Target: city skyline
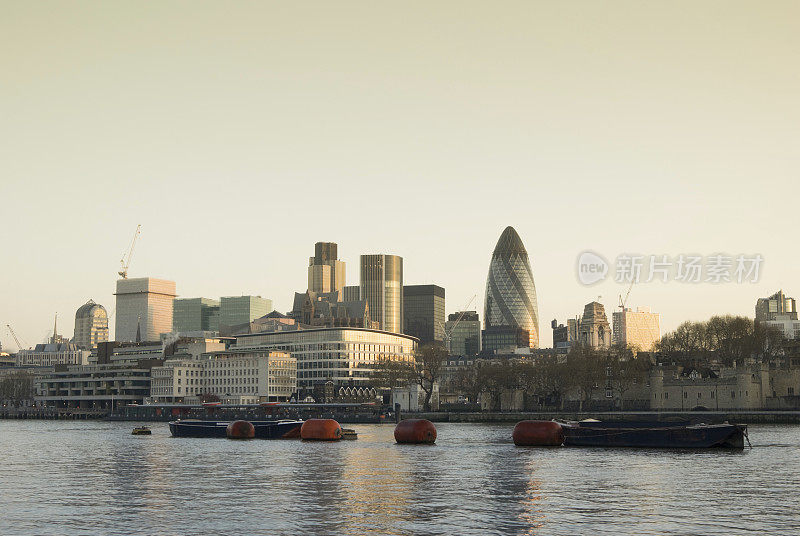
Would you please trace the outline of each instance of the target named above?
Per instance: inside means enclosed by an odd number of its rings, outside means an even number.
[[[447,291],[447,313],[458,311],[477,293],[473,309],[482,311],[486,266],[498,234],[510,224],[522,235],[536,276],[542,346],[550,346],[549,320],[569,318],[599,296],[610,313],[627,287],[610,279],[590,288],[577,283],[574,264],[581,251],[594,250],[612,261],[617,255],[760,254],[765,258],[758,283],[713,285],[651,282],[633,286],[628,307],[648,306],[662,315],[662,331],[716,314],[754,315],[754,301],[782,289],[791,296],[800,293],[795,275],[800,256],[773,227],[783,224],[776,203],[799,198],[800,81],[792,71],[800,44],[793,22],[799,16],[797,3],[775,2],[755,10],[747,4],[666,6],[610,4],[570,7],[532,3],[509,4],[508,12],[476,4],[465,10],[446,3],[427,7],[426,17],[399,17],[387,7],[371,6],[357,12],[320,4],[311,18],[297,6],[253,6],[245,11],[210,5],[189,17],[177,4],[147,13],[132,6],[54,6],[46,21],[34,5],[10,4],[0,25],[0,45],[15,52],[0,59],[0,129],[6,156],[0,160],[0,199],[4,199],[3,284],[0,288],[0,342],[16,350],[7,323],[31,346],[47,337],[55,311],[66,317],[91,298],[112,312],[116,274],[137,223],[143,224],[129,276],[175,280],[180,297],[262,295],[287,312],[295,290],[306,288],[309,246],[322,240],[339,243],[341,260],[355,268],[362,253],[385,252],[403,257],[406,283],[442,285]],[[301,203],[329,209],[298,218]],[[358,217],[359,225],[327,216],[332,211]],[[388,206],[403,208],[402,217],[390,217]],[[347,284],[358,283],[352,268]]]

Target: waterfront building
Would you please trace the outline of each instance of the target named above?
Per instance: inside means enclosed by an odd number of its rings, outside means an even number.
[[[647,352],[652,351],[655,345],[660,339],[660,314],[652,313],[649,308],[641,307],[634,311],[629,308],[613,312],[613,342],[618,345],[634,347]]]
[[[236,344],[231,350],[249,349],[259,349],[283,351],[297,359],[297,378],[299,387],[309,389],[320,383],[332,382],[335,387],[356,385],[361,386],[370,385],[375,364],[388,360],[413,362],[418,340],[412,336],[371,329],[334,327],[267,333],[256,333],[236,336]]]
[[[578,326],[578,339],[579,343],[596,349],[602,349],[609,348],[612,343],[612,330],[607,318],[603,305],[599,302],[593,301],[585,306],[583,315]]]
[[[173,325],[173,302],[176,295],[176,282],[146,277],[144,278],[121,279],[116,282],[116,303],[115,340],[120,341],[127,341],[158,340],[161,334],[171,332]]]
[[[157,360],[143,360],[134,366],[118,363],[71,366],[57,366],[51,371],[37,375],[35,382],[37,391],[36,402],[40,405],[60,407],[101,408],[110,408],[133,403],[141,404],[150,393],[150,370],[154,364],[161,363]]]
[[[322,293],[326,293],[334,291],[340,291],[344,288],[346,279],[345,262],[338,260],[338,247],[336,243],[328,242],[317,242],[315,245],[315,255],[309,259],[308,278],[308,290],[313,292]]]
[[[342,301],[360,301],[360,285],[353,285],[351,286],[344,286],[342,294]]]
[[[173,332],[195,332],[202,331],[215,332],[219,331],[220,309],[220,300],[202,298],[175,298],[173,309]]]
[[[232,326],[249,323],[256,319],[265,315],[272,310],[272,300],[263,298],[260,296],[242,295],[244,296],[234,296],[222,297],[220,301],[220,315],[219,322],[220,326]]]
[[[395,255],[373,254],[375,255],[360,255],[360,298],[367,301],[372,318],[377,321],[381,330],[396,333],[403,333],[403,258]]]
[[[787,339],[800,339],[800,324],[797,313],[796,302],[794,298],[788,297],[781,290],[766,298],[761,298],[757,300],[755,311],[756,315],[756,321],[781,331]]]
[[[445,332],[449,334],[447,338],[448,352],[453,356],[473,357],[477,355],[481,352],[481,327],[479,317],[477,311],[465,311],[454,313],[449,315],[445,327]]]
[[[293,309],[290,315],[295,321],[306,326],[323,327],[357,327],[373,329],[378,329],[378,323],[372,320],[368,303],[364,299],[350,302],[340,300],[340,292],[319,293],[308,291],[304,293],[295,293]]]
[[[421,344],[443,343],[445,332],[445,289],[436,285],[404,285],[403,290],[404,333],[419,338]]]
[[[539,345],[538,306],[533,276],[527,252],[517,232],[510,225],[503,232],[495,247],[490,264],[486,287],[485,302],[483,348],[485,352],[492,353],[508,343],[535,348]],[[522,338],[527,335],[527,342]]]
[[[82,349],[75,343],[64,343],[44,343],[38,344],[32,349],[27,349],[19,350],[15,356],[15,366],[20,367],[47,367],[57,365],[83,365],[88,363],[92,351]]]
[[[205,393],[218,396],[223,403],[242,404],[268,402],[287,402],[297,390],[297,360],[287,352],[283,351],[256,349],[232,349],[227,351],[204,355],[202,361],[202,385]]]
[[[148,402],[157,404],[176,403],[183,403],[192,398],[196,404],[200,402],[200,397],[205,391],[202,381],[203,361],[184,354],[179,354],[165,360],[162,365],[152,367],[150,389]]]
[[[105,308],[90,299],[87,303],[82,306],[76,311],[73,341],[79,348],[89,350],[95,348],[99,342],[105,342],[109,340],[109,335],[108,316]]]

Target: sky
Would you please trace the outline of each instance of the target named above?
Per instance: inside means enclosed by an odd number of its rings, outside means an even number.
[[[800,5],[796,2],[260,2],[1,2],[0,7],[0,246],[0,339],[5,349],[17,349],[5,324],[11,324],[24,343],[35,344],[49,335],[57,312],[60,333],[72,335],[75,310],[92,297],[113,313],[115,279],[137,224],[143,227],[130,267],[130,277],[154,276],[176,281],[179,295],[187,297],[255,294],[271,298],[278,311],[290,310],[293,292],[306,290],[308,258],[316,241],[337,241],[349,284],[357,284],[359,254],[384,253],[404,256],[405,283],[445,286],[448,314],[468,304],[482,312],[487,272],[494,245],[507,224],[516,227],[529,253],[537,290],[542,345],[551,345],[550,320],[573,318],[599,296],[609,315],[629,286],[609,278],[591,287],[576,278],[576,260],[582,251],[595,251],[613,263],[618,255],[762,255],[758,282],[707,283],[641,282],[632,287],[627,306],[647,306],[661,314],[662,331],[717,314],[753,315],[755,300],[781,289],[793,297],[800,294],[795,218],[800,190]]]

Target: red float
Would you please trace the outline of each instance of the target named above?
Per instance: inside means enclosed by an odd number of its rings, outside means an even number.
[[[394,431],[394,436],[397,443],[408,444],[432,444],[436,441],[437,433],[436,428],[431,421],[424,419],[407,419],[398,423]]]
[[[560,446],[564,440],[564,434],[560,424],[552,421],[522,421],[516,424],[512,434],[514,444],[518,446]]]
[[[304,422],[300,430],[300,435],[303,440],[336,441],[342,438],[342,430],[340,425],[336,420],[330,419],[309,419]]]
[[[253,424],[247,421],[239,420],[230,423],[227,427],[226,432],[226,436],[230,439],[251,439],[255,437],[255,429]]]

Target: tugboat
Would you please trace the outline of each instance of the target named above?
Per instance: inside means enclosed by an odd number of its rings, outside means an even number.
[[[133,429],[132,434],[133,435],[151,435],[152,433],[149,427],[145,426],[140,426]]]
[[[560,422],[564,437],[564,446],[628,447],[651,448],[715,448],[744,449],[745,438],[749,444],[746,425],[730,424],[726,422],[721,424],[691,424],[687,422],[642,422],[586,420],[578,422]]]
[[[170,431],[173,437],[216,438],[226,438],[229,421],[209,421],[188,419],[169,422]],[[255,430],[255,439],[287,439],[300,437],[300,429],[304,421],[300,420],[275,420],[271,421],[250,421]]]

